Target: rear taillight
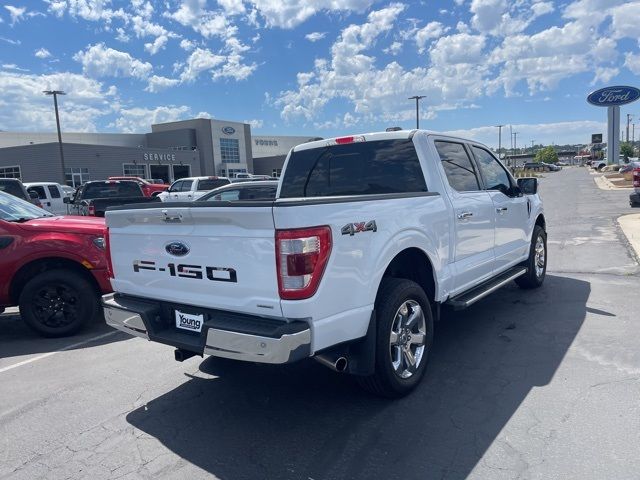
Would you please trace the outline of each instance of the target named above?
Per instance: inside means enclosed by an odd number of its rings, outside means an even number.
[[[108,278],[114,278],[113,268],[110,247],[109,230],[107,227],[104,237],[105,252],[106,256]]]
[[[301,229],[276,231],[276,258],[280,299],[291,300],[305,299],[315,295],[331,252],[331,246],[332,240],[330,227],[324,226]]]
[[[364,142],[366,137],[362,136],[349,136],[347,137],[341,137],[330,140],[327,142],[327,146],[337,145],[341,145],[360,142]]]
[[[640,188],[640,169],[634,169],[633,174],[633,186],[639,188]]]
[[[88,215],[91,216],[95,216],[95,206],[93,205],[89,205],[88,208]]]

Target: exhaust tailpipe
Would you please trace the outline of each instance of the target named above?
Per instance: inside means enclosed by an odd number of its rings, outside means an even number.
[[[316,355],[313,358],[320,363],[325,366],[337,372],[341,373],[346,371],[348,364],[347,358],[341,355],[329,353]]]

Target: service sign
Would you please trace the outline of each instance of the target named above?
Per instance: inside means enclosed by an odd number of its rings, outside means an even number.
[[[600,89],[588,95],[587,100],[590,104],[604,107],[624,105],[636,101],[640,96],[640,89],[629,86],[613,86]]]

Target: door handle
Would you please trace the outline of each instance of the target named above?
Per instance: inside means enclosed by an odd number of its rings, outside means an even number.
[[[500,214],[506,213],[505,212],[509,209],[506,207],[498,207],[500,208],[496,208],[496,212]]]
[[[458,214],[457,217],[460,220],[464,220],[469,218],[473,216],[473,213],[471,212],[462,212]]]

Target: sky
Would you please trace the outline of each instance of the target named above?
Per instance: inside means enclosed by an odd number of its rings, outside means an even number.
[[[326,137],[382,130],[389,126],[415,127],[415,103],[407,97],[423,94],[420,128],[456,133],[497,147],[499,124],[504,124],[502,146],[510,146],[509,130],[517,132],[517,145],[589,143],[591,133],[606,133],[606,109],[586,104],[588,92],[607,85],[640,85],[640,1],[579,0],[559,2],[539,0],[449,0],[443,1],[309,0],[11,0],[0,6],[0,131],[55,131],[52,101],[41,90],[62,89],[68,94],[60,99],[62,131],[113,132],[149,132],[150,124],[199,117],[249,122],[255,135],[298,135]],[[622,120],[631,113],[640,133],[640,101],[622,107]]]

